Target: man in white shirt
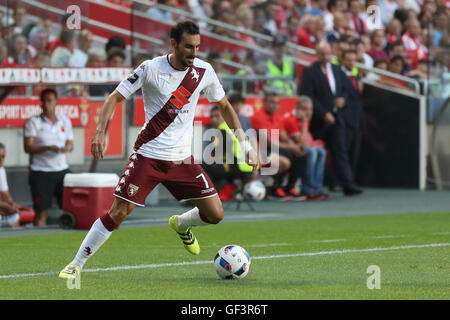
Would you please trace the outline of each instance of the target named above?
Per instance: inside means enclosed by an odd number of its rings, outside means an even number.
[[[198,255],[200,251],[199,243],[191,231],[191,227],[218,223],[223,219],[224,213],[223,207],[213,184],[200,164],[195,164],[191,152],[191,147],[195,109],[201,93],[218,106],[223,117],[231,129],[235,129],[244,154],[248,156],[249,164],[256,168],[259,163],[257,155],[246,140],[237,115],[229,102],[213,68],[210,64],[197,58],[200,42],[200,33],[198,25],[190,21],[181,21],[172,27],[170,34],[173,53],[145,61],[109,95],[101,111],[97,129],[91,144],[91,151],[95,159],[103,158],[106,125],[117,104],[127,98],[141,88],[144,100],[146,121],[138,136],[132,153],[117,186],[114,194],[116,198],[109,212],[95,221],[82,243],[73,261],[60,272],[59,277],[70,279],[78,277],[85,263],[103,244],[117,227],[121,224],[137,205],[144,206],[147,195],[161,182],[178,200],[183,201],[189,200],[196,207],[180,215],[174,215],[169,220],[169,225],[181,239],[186,249],[192,254]]]
[[[18,226],[20,217],[19,212],[19,208],[17,204],[13,200],[9,192],[5,168],[3,166],[6,154],[6,150],[4,145],[0,142],[0,227],[13,227]]]
[[[27,120],[24,130],[24,149],[26,153],[30,154],[30,173],[29,178],[35,215],[34,226],[44,226],[46,223],[47,212],[52,203],[52,197],[55,196],[60,208],[62,207],[63,180],[65,175],[69,171],[65,153],[72,152],[73,148],[73,135],[71,121],[67,116],[60,114],[56,114],[55,110],[57,105],[57,92],[53,89],[44,89],[40,95],[43,112],[39,116],[34,116]]]

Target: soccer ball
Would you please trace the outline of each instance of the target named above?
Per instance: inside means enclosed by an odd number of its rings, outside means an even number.
[[[221,248],[216,255],[214,259],[214,266],[218,275],[223,279],[227,279],[244,278],[248,273],[250,265],[250,257],[245,249],[237,245],[228,245]]]
[[[244,187],[244,195],[251,199],[255,201],[259,201],[263,200],[266,194],[266,188],[262,182],[258,180],[257,180],[247,183]]]

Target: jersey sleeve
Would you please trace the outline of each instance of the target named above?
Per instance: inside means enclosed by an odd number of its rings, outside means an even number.
[[[120,82],[116,89],[126,100],[135,92],[142,87],[144,79],[145,79],[150,67],[148,61],[144,61],[141,65],[136,68],[128,77]]]
[[[207,67],[207,71],[210,83],[207,86],[204,91],[204,93],[207,98],[209,102],[217,102],[221,100],[225,96],[225,92],[214,70],[210,65],[208,69]]]
[[[24,131],[24,137],[35,137],[37,134],[37,130],[35,122],[31,119],[33,118],[29,118],[26,122],[25,124]]]

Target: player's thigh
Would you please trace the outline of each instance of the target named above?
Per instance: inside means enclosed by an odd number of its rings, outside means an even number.
[[[218,195],[215,195],[210,197],[201,199],[194,199],[190,201],[198,208],[201,215],[207,219],[209,223],[215,224],[220,222],[224,216],[224,211],[221,200]]]
[[[155,159],[147,158],[137,154],[133,154],[124,169],[124,171],[120,178],[115,190],[114,195],[116,197],[136,205],[144,207],[145,205],[145,200],[148,195],[161,181],[161,177],[164,173],[159,170]]]
[[[193,158],[192,161],[179,164],[172,166],[166,174],[165,179],[162,183],[177,200],[181,202],[208,198],[217,194],[214,184],[203,168],[198,164],[193,163]]]

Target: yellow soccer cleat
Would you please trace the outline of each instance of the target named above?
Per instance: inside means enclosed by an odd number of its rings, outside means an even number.
[[[81,268],[77,265],[70,263],[59,273],[59,278],[68,279],[75,279],[79,276],[81,272]]]
[[[175,215],[169,218],[169,226],[178,234],[184,245],[187,251],[194,255],[198,255],[200,252],[200,247],[198,242],[195,236],[191,231],[191,227],[186,230],[180,229],[178,225],[177,215]]]

